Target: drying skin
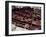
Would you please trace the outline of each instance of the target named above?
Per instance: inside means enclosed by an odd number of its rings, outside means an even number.
[[[41,28],[41,9],[35,9],[27,6],[21,7],[12,6],[12,24],[14,24],[16,26],[27,29],[28,30],[40,30]],[[39,12],[39,13],[38,14],[38,12]]]

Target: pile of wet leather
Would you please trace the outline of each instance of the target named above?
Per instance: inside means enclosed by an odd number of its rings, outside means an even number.
[[[30,30],[40,30],[41,28],[41,9],[35,8],[32,7],[32,8],[28,6],[21,7],[13,6],[12,7],[12,24],[14,24],[16,26]]]

